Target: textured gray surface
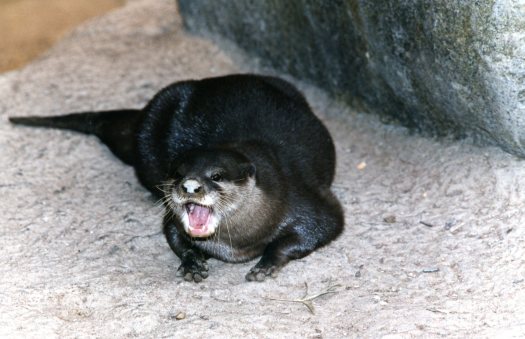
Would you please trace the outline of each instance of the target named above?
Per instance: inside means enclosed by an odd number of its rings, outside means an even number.
[[[496,149],[411,136],[404,128],[384,126],[373,116],[348,111],[311,86],[297,82],[333,134],[338,150],[338,172],[334,190],[345,206],[347,228],[339,240],[312,255],[288,265],[277,279],[261,283],[245,283],[244,275],[254,263],[230,264],[210,260],[210,277],[201,285],[181,281],[174,275],[179,263],[161,235],[161,212],[134,177],[132,170],[118,161],[96,139],[66,132],[15,127],[8,125],[6,115],[47,115],[78,110],[141,106],[159,88],[172,81],[254,69],[236,53],[233,60],[211,43],[183,34],[173,1],[142,0],[130,2],[126,7],[84,25],[39,60],[24,69],[0,76],[0,270],[0,337],[236,337],[305,338],[380,337],[469,337],[523,336],[525,332],[525,210],[525,163]],[[266,298],[300,298],[307,282],[311,293],[324,289],[330,282],[339,284],[338,293],[315,299],[316,315],[311,315],[303,305],[270,300]],[[174,320],[178,312],[186,312],[185,320]],[[383,221],[395,215],[394,224]]]
[[[512,153],[525,156],[525,5],[522,0],[442,1],[416,1],[406,0],[384,1],[346,0],[331,1],[309,0],[275,1],[179,0],[185,24],[192,32],[211,33],[234,41],[251,54],[259,56],[265,64],[303,79],[309,80],[325,89],[334,96],[354,105],[364,105],[370,110],[395,119],[410,127],[435,135],[471,136],[499,146]]]

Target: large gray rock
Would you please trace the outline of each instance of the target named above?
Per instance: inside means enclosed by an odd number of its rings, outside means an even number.
[[[435,135],[472,136],[498,145],[512,153],[525,157],[525,6],[523,1],[514,0],[448,1],[417,1],[405,0],[385,1],[343,0],[327,2],[322,0],[266,1],[178,0],[186,27],[195,32],[210,32],[234,41],[250,54],[260,56],[264,63],[298,77],[312,81],[326,89],[334,96],[354,105],[359,104],[386,117],[392,117],[407,126]]]

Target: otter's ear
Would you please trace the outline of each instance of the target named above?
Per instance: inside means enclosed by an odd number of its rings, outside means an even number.
[[[246,176],[252,177],[254,176],[256,172],[256,168],[254,164],[250,163],[246,163],[241,165],[243,174],[248,175]]]

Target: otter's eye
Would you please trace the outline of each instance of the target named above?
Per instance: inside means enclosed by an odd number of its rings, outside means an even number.
[[[216,182],[218,182],[222,181],[223,178],[221,174],[219,173],[215,173],[211,175],[210,179]]]

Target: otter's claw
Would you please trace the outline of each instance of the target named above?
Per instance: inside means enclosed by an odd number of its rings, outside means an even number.
[[[182,277],[187,281],[193,281],[197,283],[208,277],[208,266],[206,262],[202,261],[193,261],[189,262],[183,262],[178,269],[177,274]]]
[[[259,267],[259,265],[256,265],[249,271],[245,277],[247,281],[256,281],[260,282],[265,281],[266,277],[270,277],[274,278],[277,277],[279,271],[279,267],[273,265],[271,266],[265,266]]]

